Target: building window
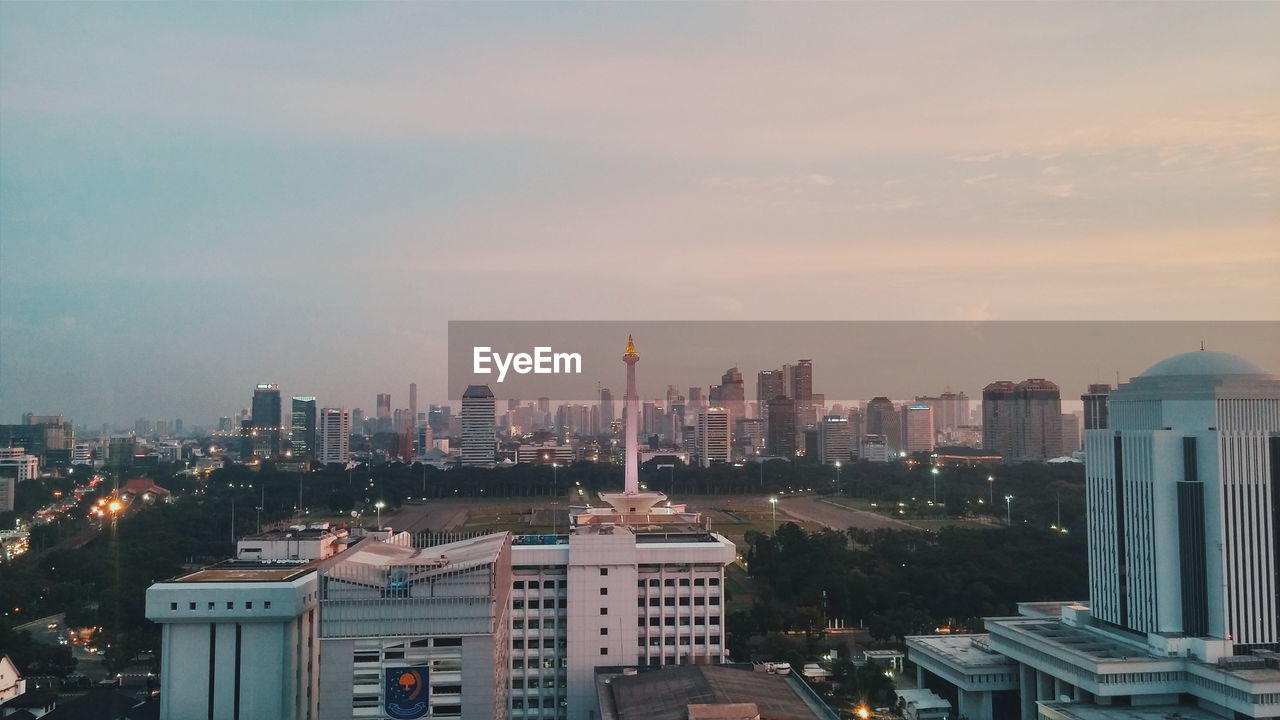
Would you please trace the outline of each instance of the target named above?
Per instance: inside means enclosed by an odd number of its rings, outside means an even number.
[[[663,605],[666,607],[675,607],[675,597],[668,597],[663,599]]]
[[[599,614],[602,615],[607,615],[608,611],[607,607],[601,607],[599,610]]]
[[[525,586],[525,581],[515,581],[513,584],[513,589],[518,590],[523,590]]]
[[[520,610],[524,609],[524,601],[521,599],[513,599],[512,606],[514,610]]]
[[[524,669],[525,665],[525,662],[523,658],[517,658],[512,660],[512,669]]]
[[[608,589],[607,587],[604,587],[600,588],[599,593],[602,597],[608,594]]]
[[[532,590],[539,589],[539,582],[535,580],[536,581],[528,581],[528,588]]]
[[[657,607],[660,603],[660,599],[657,597],[651,597],[648,601],[649,606],[653,607]]]
[[[533,638],[528,640],[528,649],[540,649],[540,639],[536,638]]]
[[[667,578],[663,582],[664,587],[674,587],[675,583],[674,579]]]
[[[647,583],[643,580],[638,580],[637,583],[638,588],[645,588]]]
[[[606,647],[602,647],[601,646],[599,655],[607,655],[608,653],[608,648]]]
[[[710,625],[720,625],[720,616],[716,615],[712,615],[709,619]]]
[[[175,602],[171,602],[170,605],[172,611],[176,611],[177,609],[177,603]]]
[[[679,581],[679,586],[684,587],[688,587],[690,584],[690,580],[687,578],[681,578]]]
[[[709,586],[720,586],[720,579],[713,577],[708,580]]]
[[[523,639],[513,639],[512,644],[513,649],[520,650],[524,649],[525,644]]]
[[[559,589],[567,589],[567,580],[560,580],[559,579],[558,584]]]
[[[522,619],[514,619],[513,622],[513,629],[518,630],[523,630],[525,626],[525,621]]]
[[[600,576],[607,576],[608,574],[608,568],[601,567],[599,571]]]
[[[524,684],[525,682],[523,678],[516,678],[512,680],[512,689],[524,689]]]
[[[253,608],[253,602],[251,601],[246,601],[245,604],[245,609],[248,610],[252,610]]]
[[[528,601],[527,606],[530,609],[540,609],[540,601],[537,599],[532,599]]]
[[[720,599],[717,595],[716,597],[710,597],[710,605],[715,606],[720,606]]]
[[[675,617],[668,617],[664,619],[664,625],[668,627],[675,627]]]
[[[353,708],[373,708],[378,706],[379,702],[378,696],[374,695],[360,695],[353,697]]]
[[[684,616],[679,618],[679,625],[684,626],[690,626],[690,617]]]
[[[540,629],[541,623],[540,619],[530,619],[528,622],[528,628],[532,630]]]
[[[226,602],[226,609],[229,610],[233,610],[234,608],[234,603],[233,601],[230,601]]]
[[[644,627],[645,625],[645,618],[641,617],[637,617],[637,621],[638,627]]]
[[[647,619],[649,625],[654,627],[659,626],[660,622],[660,618],[656,617],[651,617]]]
[[[207,603],[207,609],[211,611],[213,610],[215,606],[214,602],[211,601]]]
[[[608,634],[608,628],[603,626],[600,630],[599,634],[602,636],[607,636]]]
[[[675,646],[675,637],[668,637],[664,639],[664,645],[669,646]]]
[[[650,587],[658,587],[659,585],[659,580],[657,579],[649,579],[648,583]]]
[[[710,640],[711,644],[716,645],[720,644],[720,635],[711,635]]]
[[[683,607],[688,607],[690,604],[690,598],[686,596],[687,597],[679,597],[679,605]]]
[[[271,601],[264,601],[263,606],[264,604],[264,609],[270,609],[271,607]]]
[[[698,586],[700,587],[705,585],[705,578],[694,578],[694,586]]]

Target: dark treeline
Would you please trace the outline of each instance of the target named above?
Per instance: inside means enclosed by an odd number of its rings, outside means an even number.
[[[947,528],[937,532],[891,530],[807,533],[793,523],[783,523],[775,536],[749,532],[744,556],[756,590],[756,600],[749,610],[737,610],[729,619],[733,642],[778,631],[817,633],[832,620],[841,620],[851,626],[864,624],[875,639],[886,642],[946,625],[966,629],[980,629],[980,617],[1015,614],[1017,602],[1079,599],[1087,596],[1086,542],[1083,536],[1028,527],[981,529]],[[734,652],[750,652],[747,646],[738,646]]]

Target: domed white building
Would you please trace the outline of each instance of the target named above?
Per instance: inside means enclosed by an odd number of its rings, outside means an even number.
[[[1269,718],[1280,717],[1280,380],[1251,360],[1224,352],[1196,351],[1165,358],[1109,395],[1109,427],[1085,432],[1090,592],[1089,602],[1025,604],[1019,617],[985,619],[988,635],[908,639],[909,655],[921,669],[922,684],[935,677],[955,686],[960,711],[972,720],[1013,715],[1024,720],[1086,718]]]

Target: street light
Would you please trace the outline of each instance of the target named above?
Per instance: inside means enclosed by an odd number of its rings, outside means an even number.
[[[379,500],[375,503],[375,507],[377,510],[378,530],[380,531],[383,529],[381,521],[381,512],[385,505],[385,501]]]
[[[940,472],[938,467],[934,466],[931,470],[932,477],[933,481],[933,499],[935,506],[938,500],[937,495],[937,483],[939,472]]]
[[[769,501],[772,507],[772,516],[773,534],[776,535],[776,508],[778,500],[776,497],[770,497]]]
[[[841,495],[841,483],[840,479],[841,463],[838,459],[834,464],[835,466],[837,478],[837,496]]]
[[[989,484],[989,500],[988,505],[993,508],[994,506],[993,487],[994,489],[994,476],[990,475],[986,478]]]
[[[1005,496],[1007,507],[1007,525],[1011,527],[1011,502],[1014,496],[1010,494]]]

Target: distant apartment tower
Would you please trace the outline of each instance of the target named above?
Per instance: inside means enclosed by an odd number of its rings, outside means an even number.
[[[915,398],[915,402],[926,404],[934,409],[934,419],[935,431],[946,431],[970,424],[969,418],[970,412],[968,396],[964,392],[956,393],[947,391],[936,397],[919,396]]]
[[[292,398],[290,431],[290,447],[295,458],[300,459],[309,459],[315,456],[317,444],[316,436],[317,430],[317,405],[316,398],[312,396],[296,396]]]
[[[697,422],[697,453],[701,466],[707,467],[715,463],[727,463],[730,459],[730,428],[731,412],[725,408],[711,407],[698,413]]]
[[[349,439],[351,432],[351,417],[347,410],[342,408],[323,408],[318,415],[317,450],[316,458],[320,463],[327,464],[333,463],[344,464],[349,461]]]
[[[896,456],[902,449],[902,435],[900,415],[893,402],[884,396],[877,396],[867,403],[865,414],[865,434],[878,436],[884,440],[887,451],[890,455]]]
[[[251,419],[254,438],[252,445],[254,454],[273,456],[281,455],[283,434],[281,393],[277,384],[257,384],[253,395],[251,409]]]
[[[1061,416],[1062,428],[1061,442],[1062,452],[1069,455],[1074,452],[1081,450],[1081,437],[1079,417],[1073,413],[1063,413]]]
[[[983,430],[984,448],[997,452],[1008,462],[1043,461],[1062,455],[1062,427],[1060,391],[1057,385],[1045,379],[1034,378],[1015,384],[1008,381],[999,381],[988,385],[983,392]]]
[[[728,411],[730,418],[730,424],[745,417],[745,395],[743,378],[741,373],[737,367],[731,367],[722,375],[720,387],[720,407]]]
[[[908,406],[903,410],[904,420],[904,450],[909,453],[922,452],[932,452],[935,446],[934,409],[929,405],[922,403],[916,403]]]
[[[812,367],[812,361],[808,359],[801,359],[792,369],[792,378],[790,389],[795,405],[796,418],[795,423],[798,433],[817,425],[817,409],[814,401]]]
[[[391,395],[388,393],[378,393],[376,399],[376,413],[375,432],[390,432],[393,428],[391,400]]]
[[[472,385],[467,387],[462,396],[461,423],[461,462],[462,466],[493,467],[496,458],[495,405],[494,395],[487,385]]]
[[[757,376],[757,417],[764,421],[765,432],[767,433],[769,405],[773,398],[788,395],[783,382],[782,370],[765,370],[759,372]]]
[[[416,427],[418,415],[417,393],[418,389],[416,383],[410,383],[409,388],[409,401],[410,421],[410,429]]]
[[[836,462],[848,463],[851,458],[853,442],[852,426],[846,417],[831,415],[823,418],[819,428],[818,443],[818,450],[820,461],[824,464],[832,464]]]
[[[612,393],[609,388],[600,388],[599,392],[600,398],[600,416],[601,432],[607,433],[609,428],[617,417],[615,410]]]
[[[1084,420],[1084,431],[1108,428],[1108,398],[1112,388],[1110,384],[1090,384],[1086,393],[1080,397],[1083,404]]]
[[[796,453],[797,439],[795,423],[796,419],[795,410],[795,403],[791,398],[784,396],[778,396],[771,400],[768,407],[767,444],[768,455],[779,457],[794,457]]]

